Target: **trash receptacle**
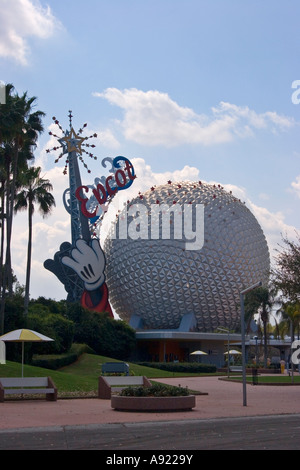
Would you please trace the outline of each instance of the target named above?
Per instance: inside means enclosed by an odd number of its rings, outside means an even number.
[[[283,374],[285,370],[285,361],[283,360],[280,361],[280,367],[282,375]]]
[[[258,377],[257,372],[258,374],[257,368],[252,368],[252,383],[253,385],[257,385],[258,383]]]

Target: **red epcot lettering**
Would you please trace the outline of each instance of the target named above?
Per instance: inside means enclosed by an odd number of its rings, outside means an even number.
[[[107,199],[106,192],[104,186],[100,183],[99,182],[96,189],[93,189],[93,193],[95,196],[100,205],[105,203]],[[100,195],[100,190],[102,194],[102,198]]]
[[[86,186],[81,186],[76,189],[75,194],[76,198],[81,202],[81,211],[85,217],[90,218],[94,217],[96,214],[97,209],[92,213],[88,212],[86,205],[89,199],[81,196],[81,190],[85,190],[86,194],[89,190],[90,189]]]

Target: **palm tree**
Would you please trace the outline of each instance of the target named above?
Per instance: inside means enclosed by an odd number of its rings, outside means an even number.
[[[22,189],[16,196],[15,212],[22,210],[28,210],[28,238],[27,261],[24,306],[24,314],[28,314],[29,294],[30,283],[31,265],[32,243],[32,221],[36,203],[38,205],[38,209],[43,218],[50,214],[52,209],[55,204],[55,200],[53,196],[50,192],[53,188],[49,180],[41,177],[41,167],[30,167],[23,175],[23,182]]]
[[[22,171],[27,168],[27,162],[34,159],[33,152],[39,135],[43,130],[41,119],[45,114],[40,111],[31,112],[36,101],[36,97],[28,98],[26,91],[21,97],[17,93],[13,94],[14,87],[9,84],[6,88],[7,93],[5,106],[1,107],[0,116],[0,132],[1,158],[6,172],[5,189],[6,245],[6,253],[5,266],[7,267],[6,274],[7,278],[3,283],[7,282],[9,294],[12,294],[11,261],[11,242],[14,201],[16,192],[17,178]]]
[[[13,130],[14,135],[13,142],[12,165],[12,175],[10,191],[9,210],[7,217],[7,226],[9,230],[7,237],[7,244],[8,248],[7,253],[7,263],[11,268],[11,254],[10,245],[12,230],[13,209],[17,183],[18,171],[23,163],[33,159],[33,149],[36,145],[38,134],[44,130],[41,121],[41,117],[45,115],[41,111],[31,112],[36,99],[35,97],[29,98],[25,92],[20,98],[17,94],[15,98],[18,102],[18,109],[20,114],[21,120]],[[8,283],[10,291],[12,291],[12,286],[10,282]],[[22,157],[22,162],[20,161],[20,157]],[[11,269],[9,271],[10,274]]]
[[[272,286],[268,287],[261,287],[254,290],[250,292],[246,295],[245,302],[245,310],[251,318],[255,313],[259,313],[263,326],[264,348],[264,366],[267,367],[267,352],[268,346],[267,342],[268,336],[268,327],[269,317],[272,309],[276,302],[277,302],[276,297],[277,291]]]
[[[18,175],[27,168],[27,162],[34,159],[33,150],[36,145],[38,136],[43,130],[41,118],[45,115],[40,111],[33,111],[36,99],[35,97],[29,98],[25,92],[21,97],[15,92],[12,83],[5,86],[6,92],[6,102],[5,106],[0,106],[0,156],[1,178],[1,250],[1,263],[4,267],[0,274],[1,302],[1,316],[0,329],[3,333],[4,325],[5,299],[7,293],[10,297],[13,291],[12,287],[13,283],[11,256],[11,242],[14,204]]]
[[[285,325],[285,330],[284,330],[286,334],[291,334],[291,340],[293,343],[295,333],[298,332],[298,338],[299,336],[299,332],[300,310],[300,304],[299,300],[294,302],[287,302],[289,303],[283,305],[282,309],[279,312],[281,315],[283,325]]]

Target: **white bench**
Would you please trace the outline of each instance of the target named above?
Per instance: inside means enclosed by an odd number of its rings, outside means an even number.
[[[57,389],[52,381],[51,377],[33,377],[11,378],[4,378],[0,377],[0,402],[4,402],[5,395],[19,394],[46,394],[46,399],[50,401],[57,401]]]
[[[129,375],[129,366],[127,363],[121,362],[109,362],[102,364],[102,374],[107,373],[124,373],[127,375]]]
[[[242,372],[243,369],[242,366],[231,366],[230,369],[231,372]]]
[[[144,376],[100,376],[98,383],[98,398],[105,399],[110,399],[113,392],[118,392],[125,388],[129,386],[151,386],[151,382]]]

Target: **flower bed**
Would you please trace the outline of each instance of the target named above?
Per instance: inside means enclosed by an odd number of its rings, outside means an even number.
[[[111,396],[111,407],[117,410],[128,411],[141,411],[145,412],[154,411],[185,411],[190,410],[196,406],[195,395],[182,396],[174,397],[175,396],[163,397],[150,397],[152,396],[145,397],[123,396]]]
[[[117,410],[130,411],[169,411],[190,410],[196,406],[195,395],[190,395],[188,389],[180,387],[172,387],[170,386],[157,384],[150,387],[130,387],[123,389],[120,395],[111,396],[111,407]]]

